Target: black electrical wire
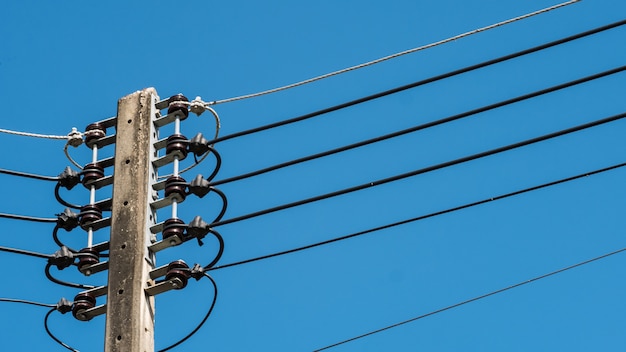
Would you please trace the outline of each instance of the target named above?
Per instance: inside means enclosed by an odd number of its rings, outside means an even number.
[[[53,312],[57,310],[56,306],[50,310],[46,315],[44,319],[44,326],[45,330],[49,336],[50,337],[56,342],[67,349],[74,352],[79,352],[79,351],[66,344],[56,337],[50,330],[48,326],[48,321],[49,317]]]
[[[96,287],[97,286],[83,284],[79,284],[67,282],[58,279],[52,276],[50,269],[52,265],[52,264],[48,263],[45,268],[45,274],[48,279],[53,282],[60,285],[74,288],[83,289],[92,289]]]
[[[0,247],[0,251],[8,252],[12,253],[19,254],[36,257],[41,258],[48,259],[52,257],[51,255],[34,252],[30,251],[12,248],[1,246]]]
[[[74,209],[80,210],[81,206],[67,202],[60,196],[60,192],[59,192],[61,185],[61,183],[57,183],[54,190],[54,194],[57,201],[61,204],[67,207]]]
[[[0,298],[0,302],[16,303],[25,304],[43,307],[50,308],[55,308],[56,310],[57,305],[55,304],[47,304],[36,302],[25,300],[20,299]]]
[[[224,248],[224,242],[223,238],[220,233],[212,229],[209,229],[209,233],[211,233],[218,241],[219,245],[218,252],[213,260],[208,264],[204,267],[204,270],[210,270],[221,258],[223,254]]]
[[[493,197],[486,198],[482,200],[443,210],[415,217],[392,223],[358,232],[324,241],[296,248],[232,263],[205,269],[208,271],[222,269],[258,261],[293,253],[320,246],[352,238],[379,231],[410,223],[450,213],[491,202],[515,196],[529,192],[553,186],[582,178],[624,167],[626,166],[626,162],[562,179],[512,192]]]
[[[626,117],[626,113],[622,113],[617,115],[612,116],[580,125],[526,140],[486,151],[439,164],[415,170],[398,175],[333,192],[282,205],[224,220],[211,224],[211,228],[237,222],[282,210],[349,193],[362,190],[392,182],[459,164],[518,148],[586,129],[615,121]]]
[[[216,303],[218,291],[216,282],[214,280],[210,275],[204,273],[204,276],[208,278],[211,282],[213,286],[214,290],[213,300],[207,313],[199,324],[187,335],[183,338],[177,342],[159,351],[160,352],[164,352],[169,350],[183,343],[197,332],[203,325],[209,317],[213,310]]]
[[[28,216],[10,214],[4,213],[0,213],[0,218],[5,218],[17,220],[31,221],[34,222],[41,222],[48,223],[57,222],[57,218],[43,218]]]
[[[0,169],[0,173],[5,174],[16,176],[40,180],[51,181],[58,181],[59,179],[58,177],[46,176],[16,171],[5,169]]]
[[[499,63],[559,45],[578,39],[612,29],[626,24],[626,20],[622,20],[608,25],[603,26],[534,47],[497,58],[439,75],[371,95],[300,116],[282,121],[238,132],[215,139],[208,143],[212,145],[216,143],[285,125],[301,121],[349,107],[406,90],[438,81],[475,70]]]
[[[314,351],[317,352],[325,350],[350,342],[402,325],[418,320],[461,306],[484,298],[516,288],[560,273],[615,255],[616,254],[626,251],[626,247],[618,250],[571,265],[533,278],[496,290],[483,295],[472,298],[443,308],[394,324],[385,327],[380,329],[376,330],[321,348]]]
[[[349,150],[382,141],[425,129],[433,127],[481,113],[508,105],[526,100],[567,88],[624,71],[626,66],[622,66],[617,68],[602,72],[575,80],[530,93],[485,106],[437,120],[429,122],[399,131],[366,140],[312,155],[268,167],[237,176],[217,181],[210,183],[214,186],[236,181],[255,176],[286,167]]]

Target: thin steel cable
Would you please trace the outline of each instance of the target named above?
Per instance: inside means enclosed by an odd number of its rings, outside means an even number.
[[[282,210],[350,193],[396,181],[459,164],[518,148],[547,140],[615,121],[626,117],[626,113],[622,113],[617,115],[612,116],[580,125],[562,130],[526,140],[457,159],[386,178],[325,194],[255,212],[224,220],[211,224],[211,228],[241,221]]]
[[[71,351],[75,352],[79,352],[81,351],[77,350],[66,344],[56,337],[50,330],[48,326],[48,321],[49,317],[53,312],[57,310],[56,307],[52,309],[46,314],[46,315],[44,319],[44,326],[45,330],[49,336],[50,337],[56,342],[65,348]]]
[[[25,304],[43,307],[50,308],[55,308],[56,310],[57,305],[55,304],[47,304],[36,302],[26,300],[18,299],[4,298],[0,298],[0,302],[16,303]]]
[[[516,103],[550,93],[584,83],[601,78],[622,72],[626,70],[626,66],[622,66],[617,68],[595,74],[575,80],[509,99],[451,116],[398,131],[345,146],[282,163],[240,175],[212,182],[211,185],[215,186],[237,181],[266,173],[297,164],[346,151],[400,136],[440,125],[468,117],[491,110]]]
[[[626,162],[569,177],[508,193],[455,207],[411,218],[362,231],[316,243],[288,250],[231,263],[211,268],[207,268],[207,271],[213,270],[217,270],[249,263],[280,256],[297,252],[340,241],[387,229],[406,224],[450,213],[488,203],[553,186],[590,176],[606,172],[626,166]]]
[[[216,282],[214,280],[211,276],[205,273],[204,276],[208,278],[211,282],[213,286],[214,290],[213,300],[207,313],[199,324],[187,335],[183,338],[177,342],[159,351],[160,352],[164,352],[169,350],[183,343],[197,332],[203,325],[209,317],[213,310],[216,303],[218,291]]]
[[[2,246],[0,246],[0,251],[30,256],[39,258],[48,259],[54,257],[51,255],[45,254],[19,249]]]
[[[64,147],[64,153],[67,159],[75,166],[80,170],[84,169],[83,168],[80,164],[73,159],[69,153],[68,148],[70,145],[68,142]]]
[[[17,131],[5,129],[0,128],[0,133],[10,134],[22,136],[40,138],[47,139],[62,140],[66,140],[69,138],[67,135],[63,136],[59,135],[50,135],[34,133]]]
[[[238,132],[215,139],[211,143],[216,143],[278,127],[301,121],[370,101],[403,91],[438,81],[506,61],[579,39],[606,31],[626,24],[626,20],[622,20],[608,25],[599,27],[567,37],[514,53],[497,58],[432,77],[374,94],[300,116],[285,120]]]
[[[346,68],[288,85],[255,93],[210,102],[209,105],[221,104],[235,101],[257,97],[289,89],[307,84],[327,78],[366,67],[402,56],[424,50],[450,42],[498,27],[518,21],[563,7],[581,1],[579,0],[572,0],[566,2],[503,21],[491,25],[476,29],[435,42],[397,53],[364,63]]]
[[[4,213],[0,213],[0,218],[5,218],[17,220],[22,220],[26,221],[39,222],[50,223],[57,222],[57,218],[43,218],[27,216],[11,214]]]
[[[5,169],[0,169],[0,173],[10,175],[40,180],[51,181],[58,181],[59,179],[58,177],[48,176],[39,175],[30,173],[16,171]]]
[[[334,344],[323,347],[314,351],[317,352],[325,350],[375,334],[396,327],[437,314],[466,304],[492,296],[530,283],[559,274],[572,269],[612,256],[620,253],[626,251],[626,247],[618,250],[595,257],[566,267],[529,279],[500,289],[460,302],[407,320],[384,327]]]

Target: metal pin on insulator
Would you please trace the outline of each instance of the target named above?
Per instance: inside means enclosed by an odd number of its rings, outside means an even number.
[[[96,221],[101,220],[103,217],[102,211],[98,205],[94,204],[90,204],[82,207],[79,216],[80,220],[79,221],[81,227],[84,228],[88,227],[92,223]]]
[[[185,136],[181,134],[173,134],[167,138],[166,154],[170,155],[171,154],[181,160],[185,159],[188,153],[188,146],[189,142]]]
[[[85,292],[77,294],[74,299],[74,303],[72,309],[72,314],[76,319],[84,321],[89,319],[82,313],[87,310],[95,307],[96,303],[96,298],[92,294]]]
[[[178,237],[182,242],[183,236],[186,225],[181,219],[177,218],[169,218],[164,223],[164,227],[162,232],[163,240],[174,236]]]
[[[104,168],[98,163],[89,163],[83,168],[82,175],[83,176],[82,183],[85,187],[89,189],[91,187],[90,183],[91,183],[103,177],[104,177]]]
[[[165,192],[164,190],[165,197],[171,197],[177,201],[180,202],[184,201],[186,197],[186,191],[187,183],[185,179],[179,176],[170,176],[165,183]]]
[[[106,127],[99,123],[92,123],[87,126],[85,130],[85,144],[89,147],[91,147],[93,143],[97,140],[106,136]]]
[[[98,264],[99,262],[99,253],[96,249],[92,248],[84,248],[79,251],[82,255],[79,256],[79,260],[77,265],[79,270],[82,270],[83,267]]]
[[[173,287],[176,289],[181,289],[186,287],[190,273],[188,265],[182,260],[172,261],[168,266],[168,271],[166,275],[166,279],[169,280],[177,278],[182,282],[182,285],[178,287]]]
[[[169,98],[169,104],[167,112],[169,115],[176,112],[180,112],[181,115],[179,120],[183,120],[187,118],[189,114],[188,108],[189,102],[188,98],[181,94],[177,94]]]

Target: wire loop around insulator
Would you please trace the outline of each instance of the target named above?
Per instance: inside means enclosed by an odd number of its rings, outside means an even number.
[[[219,247],[218,252],[213,260],[203,268],[204,270],[208,270],[214,266],[221,258],[223,254],[224,248],[224,242],[223,238],[220,233],[212,229],[209,229],[209,233],[210,233],[217,239],[219,243]]]
[[[181,339],[177,342],[165,348],[158,351],[159,352],[164,352],[178,346],[187,340],[197,332],[203,325],[207,320],[211,314],[213,310],[216,303],[218,292],[217,285],[215,281],[211,276],[204,272],[204,276],[208,278],[212,284],[214,289],[212,302],[207,313],[199,324],[187,335]]]
[[[49,317],[53,312],[58,310],[56,306],[47,313],[44,319],[44,327],[46,332],[49,336],[51,338],[56,342],[65,348],[71,351],[75,352],[79,352],[79,351],[66,344],[56,337],[50,330],[48,326],[48,321]]]
[[[62,242],[59,240],[58,235],[58,230],[61,228],[58,224],[53,230],[52,236],[55,243],[60,247],[66,247],[73,253],[77,253],[77,251],[67,246]]]
[[[53,282],[60,285],[74,288],[83,289],[92,289],[96,287],[97,286],[83,284],[79,284],[67,282],[60,280],[56,278],[50,273],[50,269],[52,265],[52,264],[48,263],[45,268],[45,274],[48,279]]]
[[[210,190],[216,193],[222,200],[223,204],[222,208],[220,212],[211,223],[214,223],[220,221],[223,217],[224,216],[227,209],[228,203],[226,195],[221,191],[218,189],[214,187],[210,187]]]
[[[60,192],[59,192],[61,185],[61,183],[57,183],[54,190],[54,194],[57,201],[64,206],[65,206],[72,209],[80,210],[81,206],[67,202],[60,196]]]

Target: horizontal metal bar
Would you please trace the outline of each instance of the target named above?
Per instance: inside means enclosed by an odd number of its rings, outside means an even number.
[[[88,182],[85,183],[85,187],[89,188],[91,185],[95,186],[97,190],[98,189],[108,185],[112,184],[114,179],[113,175],[109,175],[98,179],[94,181]]]
[[[89,276],[93,274],[107,270],[108,270],[109,263],[107,260],[106,262],[102,262],[95,264],[91,265],[87,265],[80,267],[79,271],[84,274],[84,275]]]
[[[167,138],[159,140],[158,141],[154,143],[154,147],[157,151],[158,150],[165,148],[167,145]]]
[[[153,280],[166,275],[168,270],[169,264],[168,264],[156,268],[150,271],[149,275],[152,280],[153,278]]]
[[[181,110],[178,110],[174,112],[161,117],[156,119],[154,123],[156,127],[162,127],[175,121],[177,117],[182,121],[183,120],[187,118],[179,111]]]
[[[85,310],[78,310],[75,315],[78,320],[84,321],[88,321],[92,319],[97,316],[104,314],[107,312],[106,304],[102,304],[104,305],[96,306],[96,307]]]
[[[178,236],[172,236],[172,237],[156,242],[148,247],[149,250],[155,253],[168,248],[179,245],[183,242],[182,241]]]
[[[100,220],[95,221],[80,227],[86,231],[90,228],[94,231],[96,231],[103,228],[108,227],[111,225],[111,219],[112,218],[108,217]]]
[[[103,125],[105,128],[109,128],[114,127],[116,126],[117,118],[118,117],[114,116],[107,119],[95,122],[96,123]]]
[[[152,286],[145,289],[146,294],[153,296],[175,289],[180,289],[184,287],[183,282],[178,278],[176,277],[169,280],[167,280]]]
[[[115,160],[115,158],[113,157],[108,157],[110,158],[103,159],[97,162],[104,168],[110,167],[114,166]]]

